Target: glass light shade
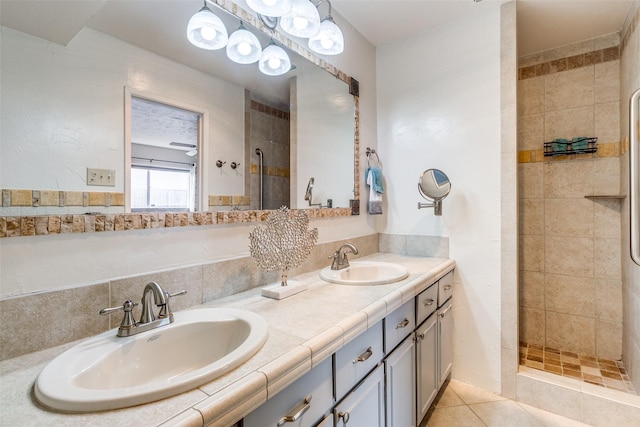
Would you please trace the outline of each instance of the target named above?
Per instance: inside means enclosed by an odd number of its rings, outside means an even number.
[[[291,68],[291,62],[286,52],[281,47],[271,44],[265,48],[259,61],[259,69],[264,75],[277,76],[287,73]]]
[[[304,38],[309,38],[317,35],[320,30],[320,20],[317,8],[308,0],[293,0],[291,11],[280,18],[280,25],[283,30],[292,36]]]
[[[187,36],[189,41],[194,45],[200,48],[208,50],[213,50],[220,49],[226,46],[228,39],[227,31],[221,20],[205,5],[200,11],[193,15],[189,21],[187,28]]]
[[[247,5],[253,10],[257,13],[263,15],[270,17],[279,17],[284,15],[290,11],[292,3],[292,0],[247,0]]]
[[[342,53],[344,49],[344,37],[339,27],[335,23],[331,17],[327,17],[320,23],[320,31],[317,35],[310,38],[308,42],[308,45],[311,50],[317,53],[327,55],[336,55]]]
[[[262,48],[256,36],[241,25],[239,29],[232,33],[229,38],[226,48],[226,52],[229,59],[240,64],[250,64],[259,60],[262,54]]]

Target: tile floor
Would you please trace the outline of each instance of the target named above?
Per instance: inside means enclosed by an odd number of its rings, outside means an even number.
[[[570,352],[532,344],[520,343],[520,364],[532,368],[576,379],[603,387],[636,395],[622,362],[582,355]]]
[[[507,399],[499,395],[487,391],[452,379],[436,399],[427,416],[419,427],[539,427],[589,427],[588,425],[522,403]]]

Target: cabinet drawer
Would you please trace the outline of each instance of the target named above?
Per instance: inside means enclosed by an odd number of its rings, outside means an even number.
[[[383,354],[382,322],[378,322],[373,326],[350,342],[335,353],[335,375],[336,399],[340,399],[382,360]]]
[[[437,307],[438,289],[438,285],[435,283],[427,289],[422,292],[416,297],[416,301],[417,323],[419,325],[426,319],[435,311]]]
[[[389,354],[399,343],[415,329],[415,307],[413,301],[409,301],[389,315],[384,320],[384,329],[385,333],[384,338],[384,348],[385,354]]]
[[[442,306],[452,295],[453,291],[453,270],[439,280],[438,285],[438,307]]]
[[[309,426],[319,421],[330,409],[333,403],[332,363],[330,357],[297,380],[257,409],[244,418],[244,427],[259,427],[283,425],[294,427]],[[287,416],[296,419],[285,422]]]

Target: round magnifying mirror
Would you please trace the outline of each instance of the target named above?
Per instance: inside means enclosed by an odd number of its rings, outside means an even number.
[[[423,172],[418,182],[418,187],[420,192],[423,197],[436,201],[441,200],[449,194],[451,188],[451,184],[446,174],[440,170],[436,169],[428,169]]]

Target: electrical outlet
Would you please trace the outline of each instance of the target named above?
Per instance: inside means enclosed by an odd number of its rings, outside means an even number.
[[[115,187],[115,170],[114,170],[87,168],[87,185],[94,186],[108,186]]]

